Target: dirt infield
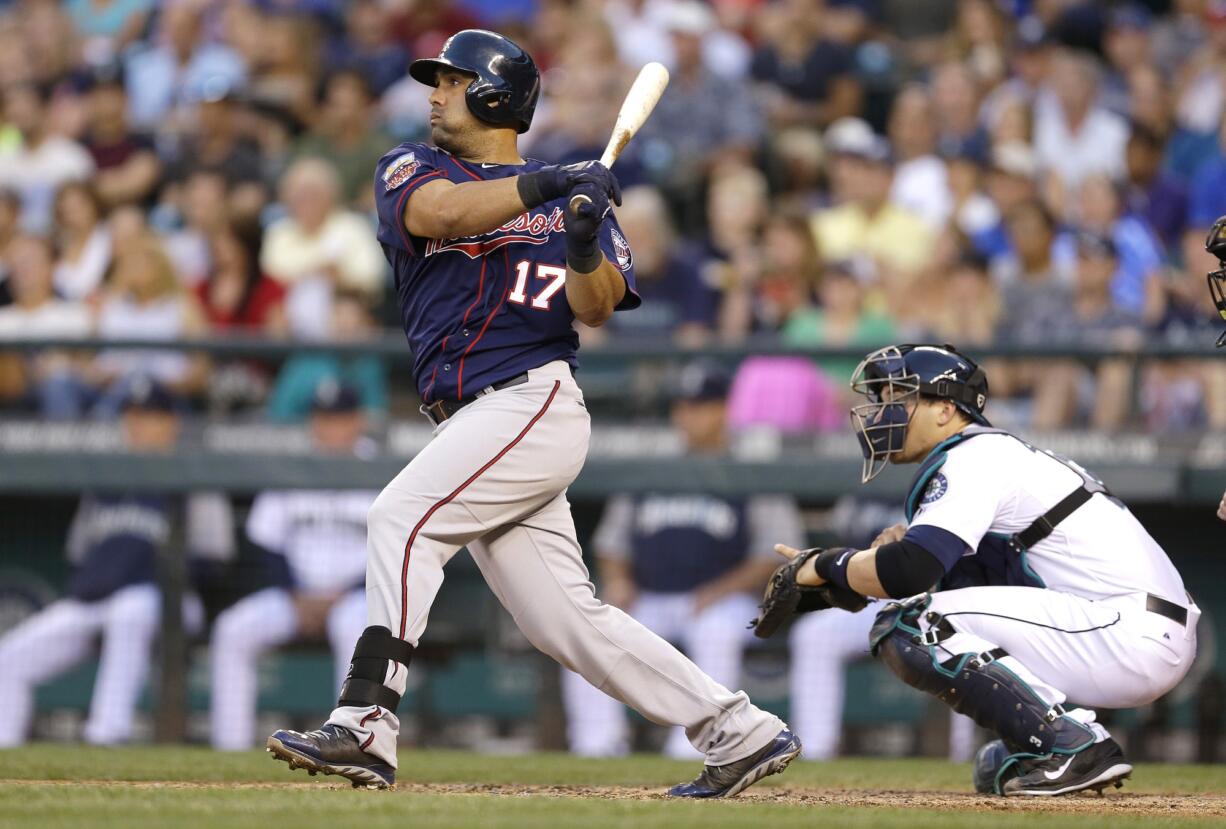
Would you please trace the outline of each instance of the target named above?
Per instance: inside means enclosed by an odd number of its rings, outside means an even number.
[[[1183,817],[1226,817],[1226,795],[1174,795],[1130,794],[1124,789],[1100,797],[1092,794],[1050,798],[1011,798],[989,797],[968,793],[765,787],[749,791],[735,799],[737,803],[766,803],[785,805],[864,808],[918,809],[994,813],[1041,813]],[[422,794],[526,798],[534,796],[618,800],[665,800],[660,788],[541,785],[498,785],[431,783],[401,783],[389,792],[369,792],[370,797]],[[239,790],[349,789],[348,784],[328,781],[239,782],[72,780],[3,780],[0,786],[58,786],[138,789]]]

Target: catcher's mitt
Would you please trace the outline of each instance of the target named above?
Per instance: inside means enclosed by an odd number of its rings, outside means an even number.
[[[853,613],[865,607],[868,601],[858,593],[827,583],[817,586],[802,585],[797,582],[797,573],[808,560],[827,551],[822,548],[813,548],[802,551],[796,556],[776,569],[767,584],[759,614],[750,624],[758,638],[770,638],[785,621],[794,615],[837,607]],[[838,548],[838,553],[849,548]]]

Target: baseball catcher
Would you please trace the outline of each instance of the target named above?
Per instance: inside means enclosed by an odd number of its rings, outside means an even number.
[[[754,630],[767,637],[789,616],[813,610],[858,609],[867,597],[887,599],[870,634],[870,651],[906,683],[932,694],[999,737],[979,751],[975,777],[976,789],[1011,796],[1051,796],[1121,784],[1133,769],[1090,707],[1124,708],[1147,704],[1171,690],[1186,675],[1195,655],[1199,611],[1167,555],[1119,499],[1079,465],[991,426],[983,413],[990,389],[983,369],[948,345],[899,345],[874,351],[857,367],[851,387],[867,399],[850,414],[864,457],[862,482],[873,479],[889,463],[920,464],[903,507],[908,522],[883,531],[870,549],[795,550],[781,545],[775,548],[790,559],[772,577]]]

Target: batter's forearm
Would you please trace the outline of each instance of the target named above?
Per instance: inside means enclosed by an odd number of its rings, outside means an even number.
[[[579,273],[568,267],[565,286],[567,300],[576,318],[588,326],[599,327],[611,316],[615,307],[621,302],[626,290],[625,279],[619,270],[605,258],[601,265],[590,273]]]
[[[490,232],[525,212],[526,209],[516,186],[517,176],[502,179],[465,182],[457,185],[442,181],[432,182],[422,186],[406,201],[403,218],[406,229],[415,236],[424,238],[451,239],[477,235]]]

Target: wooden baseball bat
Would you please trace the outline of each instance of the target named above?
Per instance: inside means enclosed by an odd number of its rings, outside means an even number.
[[[659,62],[650,62],[643,66],[623,101],[608,143],[599,161],[607,168],[612,166],[624,148],[642,126],[658,102],[669,81],[669,71]],[[572,212],[577,212],[578,205],[590,199],[580,194],[571,199],[569,205]]]

